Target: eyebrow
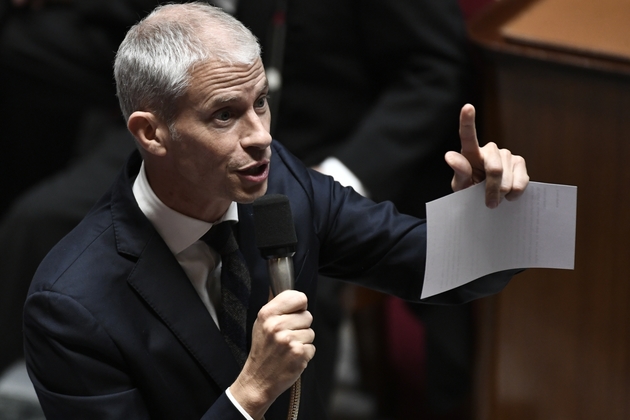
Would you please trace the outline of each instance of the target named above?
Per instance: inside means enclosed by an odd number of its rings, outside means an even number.
[[[219,105],[228,104],[226,103],[234,102],[239,100],[239,96],[220,96],[213,98],[210,102],[211,106],[213,107]]]
[[[220,106],[234,102],[239,101],[241,97],[237,95],[227,95],[223,96],[218,96],[213,98],[209,103],[212,107]],[[265,78],[265,83],[257,93],[256,97],[258,97],[265,92],[269,90],[269,85],[267,80]]]

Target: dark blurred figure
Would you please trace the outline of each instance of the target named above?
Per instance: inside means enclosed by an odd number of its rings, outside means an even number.
[[[61,169],[83,150],[77,150],[76,138],[82,126],[85,114],[95,109],[108,110],[115,116],[117,103],[114,93],[111,63],[115,49],[122,39],[119,34],[124,32],[129,20],[125,21],[124,10],[118,10],[112,6],[120,1],[48,0],[4,0],[0,33],[0,113],[4,147],[0,167],[0,177],[2,184],[1,215],[19,194],[37,182]]]
[[[450,193],[450,171],[442,158],[446,150],[457,149],[458,134],[452,121],[457,121],[460,107],[468,100],[469,67],[464,20],[457,0],[397,0],[356,2],[345,0],[239,0],[237,16],[260,38],[272,91],[273,135],[308,165],[315,167],[377,201],[392,200],[401,212],[423,217],[426,202]],[[364,363],[362,383],[379,399],[379,415],[395,418],[430,418],[434,416],[452,416],[460,411],[469,392],[471,367],[471,340],[470,307],[439,307],[415,305],[411,308],[423,322],[427,346],[426,376],[415,379],[426,392],[413,396],[416,410],[401,413],[399,382],[385,359],[389,349],[384,335],[387,316],[385,298],[364,290],[357,290],[354,298],[358,300],[354,316]],[[319,317],[315,322],[318,370],[324,389],[332,390],[336,335],[343,309],[339,302],[341,284],[333,280],[320,281],[317,301]],[[332,156],[334,169],[340,162],[351,175],[347,178],[330,168]],[[281,88],[274,92],[276,69],[281,75]]]
[[[106,189],[134,146],[120,113],[113,80],[112,66],[114,55],[128,28],[160,2],[154,0],[13,0],[2,2],[0,32],[0,115],[4,147],[0,165],[2,189],[0,212],[3,216],[0,226],[0,294],[0,371],[22,356],[21,316],[25,295],[36,268],[53,245],[75,226]]]

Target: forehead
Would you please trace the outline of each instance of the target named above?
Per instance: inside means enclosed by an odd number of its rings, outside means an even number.
[[[187,92],[188,98],[199,105],[205,105],[219,101],[245,99],[249,96],[257,96],[266,86],[267,81],[261,59],[257,59],[253,64],[232,64],[221,62],[204,62],[195,66],[191,72],[191,82]]]

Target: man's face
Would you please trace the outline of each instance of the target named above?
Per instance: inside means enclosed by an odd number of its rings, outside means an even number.
[[[264,194],[266,190],[271,152],[270,113],[267,102],[268,86],[262,62],[258,60],[252,65],[230,65],[223,63],[206,63],[196,66],[192,74],[191,84],[180,107],[181,111],[176,118],[173,125],[178,138],[170,140],[168,153],[177,179],[177,187],[186,189],[184,195],[191,199],[212,202],[214,207],[221,207],[233,201],[244,203],[250,202]]]

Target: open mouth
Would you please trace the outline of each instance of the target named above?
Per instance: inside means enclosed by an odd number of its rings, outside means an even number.
[[[259,163],[238,171],[240,177],[247,182],[257,184],[263,182],[267,179],[269,172],[269,162],[265,161],[264,163]]]
[[[262,164],[251,167],[244,170],[238,171],[242,174],[248,176],[258,176],[263,174],[266,172],[268,165],[267,163],[263,164]]]

